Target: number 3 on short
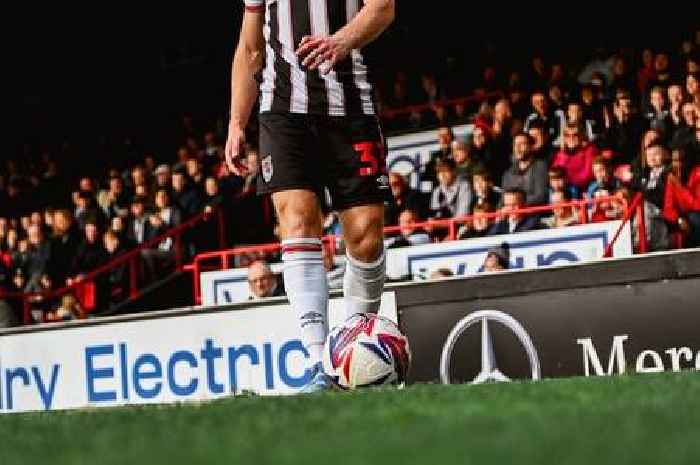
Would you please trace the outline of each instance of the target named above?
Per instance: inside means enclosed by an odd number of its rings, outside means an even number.
[[[376,141],[368,141],[364,142],[360,142],[353,145],[354,150],[356,151],[360,159],[361,165],[358,171],[359,176],[374,176],[384,171],[382,151],[381,143]]]

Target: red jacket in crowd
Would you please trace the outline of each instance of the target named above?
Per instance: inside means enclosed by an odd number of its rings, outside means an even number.
[[[687,188],[690,194],[693,198],[693,206],[691,210],[700,211],[700,166],[696,166],[692,171],[689,178]]]
[[[552,162],[552,167],[561,167],[565,171],[568,183],[577,187],[581,192],[585,192],[588,186],[594,179],[592,168],[593,160],[598,154],[598,150],[594,144],[588,144],[571,155],[562,149],[556,154]]]
[[[679,179],[670,173],[667,173],[664,194],[662,214],[665,220],[673,224],[677,224],[678,218],[689,211],[695,210],[698,205],[698,198],[694,199],[690,190],[683,187]]]

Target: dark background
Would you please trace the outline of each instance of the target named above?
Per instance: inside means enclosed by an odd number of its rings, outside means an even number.
[[[148,7],[119,4],[88,5],[79,7],[49,7],[37,5],[20,13],[20,27],[13,47],[19,56],[20,134],[26,144],[86,143],[92,137],[102,146],[129,138],[146,150],[159,148],[152,144],[176,130],[184,112],[209,122],[224,118],[228,110],[230,65],[242,13],[242,1],[206,2],[188,6],[172,3]],[[634,18],[631,12],[616,16],[591,6],[569,11],[532,4],[517,12],[506,4],[494,5],[444,1],[426,2],[398,0],[396,23],[368,53],[381,75],[390,76],[395,69],[405,69],[417,73],[428,69],[440,75],[449,72],[448,63],[476,74],[487,63],[494,62],[501,67],[510,68],[526,65],[533,53],[541,53],[549,60],[581,60],[599,46],[614,48],[665,48],[673,52],[697,25],[697,15],[676,12],[672,20],[647,17]]]

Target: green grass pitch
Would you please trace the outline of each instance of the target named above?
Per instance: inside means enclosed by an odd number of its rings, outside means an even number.
[[[688,373],[589,379],[580,378],[482,386],[415,385],[402,390],[383,389],[280,398],[244,397],[194,405],[135,407],[47,413],[3,415],[0,419],[0,464],[102,465],[119,464],[175,465],[224,464],[332,464],[618,464],[653,465],[700,464],[700,374]]]

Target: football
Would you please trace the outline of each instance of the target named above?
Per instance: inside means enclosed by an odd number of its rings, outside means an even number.
[[[330,331],[326,341],[323,357],[323,369],[341,389],[354,389],[364,387],[404,383],[411,363],[411,354],[408,341],[395,323],[388,319],[374,314],[354,314],[341,325]]]

